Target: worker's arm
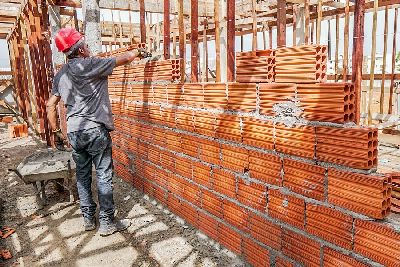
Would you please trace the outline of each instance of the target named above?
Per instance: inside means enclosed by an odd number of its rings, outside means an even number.
[[[60,96],[53,95],[52,94],[47,103],[47,116],[51,129],[54,131],[58,129],[57,109],[57,106],[60,100]]]
[[[130,63],[136,58],[140,57],[140,56],[142,53],[142,49],[136,49],[132,51],[129,51],[121,55],[116,57],[116,67],[125,65]]]

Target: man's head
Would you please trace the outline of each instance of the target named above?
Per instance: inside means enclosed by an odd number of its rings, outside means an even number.
[[[83,36],[79,32],[72,28],[62,28],[57,34],[55,38],[55,43],[59,51],[64,53],[68,58],[85,57],[90,57],[90,52],[87,45],[84,41]]]

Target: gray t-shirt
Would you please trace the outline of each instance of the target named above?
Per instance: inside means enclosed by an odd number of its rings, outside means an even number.
[[[60,96],[66,107],[67,111],[67,127],[68,133],[93,128],[103,124],[108,130],[114,130],[114,127],[108,89],[108,76],[111,75],[116,64],[115,58],[105,58],[90,57],[88,58],[78,58],[70,59],[60,70],[54,77],[52,95]]]

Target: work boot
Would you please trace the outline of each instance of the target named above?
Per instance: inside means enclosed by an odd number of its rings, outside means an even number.
[[[91,217],[93,218],[88,218],[84,217],[84,225],[85,231],[91,231],[96,229],[96,222],[95,218]]]
[[[114,233],[126,230],[131,224],[131,221],[126,219],[122,219],[124,220],[116,220],[111,223],[100,223],[99,232],[101,237],[102,236],[106,236],[114,234]]]

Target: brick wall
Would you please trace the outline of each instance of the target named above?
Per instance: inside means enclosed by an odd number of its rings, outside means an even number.
[[[351,93],[352,84],[317,84],[274,83],[182,84],[169,83],[147,84],[127,79],[121,84],[110,78],[110,89],[116,129],[113,133],[115,169],[116,174],[165,205],[172,211],[229,249],[241,255],[253,266],[293,266],[297,264],[308,266],[400,266],[400,233],[389,224],[376,220],[386,218],[390,211],[391,177],[374,173],[377,163],[377,130],[346,124],[352,120]],[[320,101],[312,96],[322,89],[326,94]],[[292,103],[303,103],[304,109],[296,110]],[[308,96],[301,98],[302,93]]]

